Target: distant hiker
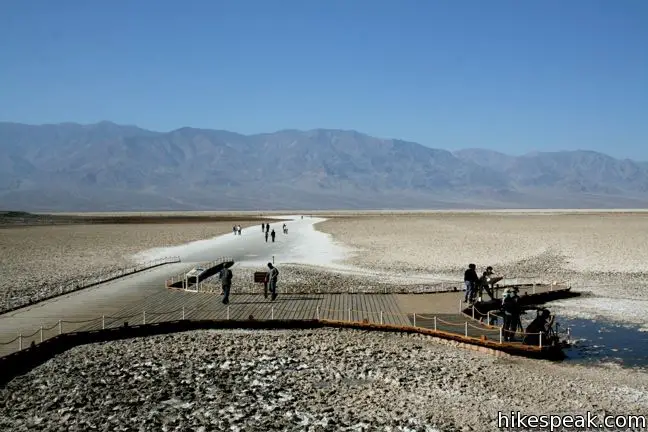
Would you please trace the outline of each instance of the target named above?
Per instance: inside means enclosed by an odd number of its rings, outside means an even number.
[[[267,230],[266,229],[265,236],[265,241],[268,242],[268,240],[269,234]]]
[[[262,232],[265,232],[265,223],[262,223],[261,228],[262,228]]]
[[[220,277],[222,285],[222,289],[224,297],[222,301],[224,305],[229,303],[229,298],[231,286],[233,275],[232,271],[229,268],[225,267],[220,271]]]
[[[466,289],[464,302],[467,303],[470,299],[472,302],[475,292],[476,286],[479,281],[479,278],[476,271],[476,265],[471,263],[468,267],[464,274],[464,279],[465,289]]]
[[[240,225],[237,226],[238,234],[239,235],[241,235],[241,231],[242,229]]]
[[[235,224],[233,227],[233,234],[236,235],[237,233],[237,227]]]
[[[271,300],[274,301],[277,296],[277,283],[279,271],[276,267],[274,267],[272,263],[268,263],[267,265],[269,269],[266,279],[268,280],[268,283],[271,294]]]
[[[275,242],[275,238],[276,234],[274,229],[273,229],[270,234],[272,238],[272,242]]]
[[[287,234],[287,227],[285,223],[283,225],[283,233],[286,234]]]
[[[270,224],[268,224],[270,223],[266,224],[266,233],[269,233],[270,229]]]

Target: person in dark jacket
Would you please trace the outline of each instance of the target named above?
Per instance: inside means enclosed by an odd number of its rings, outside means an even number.
[[[479,282],[479,278],[476,271],[476,265],[471,263],[468,267],[464,274],[465,293],[465,297],[464,302],[468,303],[469,301],[473,301],[476,291],[477,283]]]
[[[270,234],[272,239],[272,242],[276,242],[275,241],[276,234],[274,229],[273,229]]]
[[[272,263],[268,263],[267,265],[269,269],[267,276],[268,284],[271,294],[271,300],[275,300],[277,296],[277,283],[279,271],[276,267],[274,267]]]
[[[229,268],[225,267],[220,271],[220,277],[222,285],[222,288],[224,296],[222,302],[227,305],[229,302],[229,298],[231,286],[233,275],[232,271]]]

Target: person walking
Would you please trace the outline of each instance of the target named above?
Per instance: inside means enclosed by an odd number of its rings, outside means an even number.
[[[271,232],[271,235],[270,233],[272,240],[272,242],[276,242],[275,241],[276,234],[274,228]]]
[[[265,223],[262,223],[261,227],[262,229],[262,233],[265,232]]]
[[[229,304],[229,298],[233,276],[231,269],[224,267],[220,273],[220,277],[222,285],[222,289],[224,297],[222,303],[226,305]]]
[[[269,269],[267,276],[268,283],[272,301],[276,300],[277,294],[277,283],[279,271],[272,263],[268,263],[267,265]]]
[[[265,233],[265,241],[268,242],[268,240],[269,234],[267,230]]]
[[[287,227],[285,223],[283,225],[283,233],[286,234],[287,234]]]
[[[240,237],[241,233],[242,229],[240,225],[237,226],[238,234]]]

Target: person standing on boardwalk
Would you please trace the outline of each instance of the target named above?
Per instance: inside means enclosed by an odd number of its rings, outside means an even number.
[[[231,288],[231,284],[233,276],[232,272],[229,268],[225,267],[220,271],[220,276],[222,287],[224,297],[222,301],[225,305],[229,304],[229,297]]]
[[[471,263],[468,267],[464,274],[464,279],[465,289],[466,289],[464,302],[467,303],[470,299],[472,302],[475,292],[476,286],[479,281],[479,278],[476,271],[476,265]]]
[[[276,267],[274,267],[272,263],[268,263],[267,265],[269,269],[267,276],[268,283],[271,294],[271,300],[274,301],[277,296],[277,283],[279,271]]]
[[[275,234],[274,228],[271,232],[272,242],[275,242],[276,232]]]

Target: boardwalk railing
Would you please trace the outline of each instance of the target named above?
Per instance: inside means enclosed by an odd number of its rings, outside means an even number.
[[[524,331],[513,331],[503,328],[503,318],[497,313],[501,311],[489,311],[486,313],[479,311],[473,303],[470,308],[470,313],[466,313],[462,306],[461,300],[459,304],[460,313],[469,319],[483,327],[491,329],[498,329],[500,332],[500,337],[506,339],[506,335],[513,337],[517,334],[521,334],[523,336],[530,336],[539,335],[540,345],[542,347],[542,333],[527,333]],[[556,330],[556,335],[561,336],[561,340],[566,340],[569,342],[571,339],[571,330],[570,326],[565,328]],[[499,324],[501,317],[502,319],[502,324]]]
[[[177,256],[173,257],[165,257],[123,268],[119,268],[98,274],[90,275],[84,278],[61,284],[21,289],[19,292],[15,290],[7,290],[4,295],[4,301],[0,306],[0,313],[6,313],[16,309],[35,304],[39,302],[87,288],[116,279],[138,273],[162,265],[181,262],[180,257]]]
[[[206,270],[207,279],[217,277],[218,273],[212,271],[225,263],[233,263],[235,258],[228,256],[223,257],[220,257],[213,261],[198,264],[186,269],[185,271],[178,273],[165,281],[165,286],[168,288],[177,288],[192,292],[204,292],[203,288],[208,282],[199,277],[197,283],[193,276],[189,277],[188,272],[195,268],[201,268]]]
[[[282,291],[288,294],[425,294],[464,291],[463,283],[447,281],[430,284],[404,285],[391,285],[349,284],[339,287],[332,286],[324,282],[320,284],[315,281],[309,281],[308,285],[282,283]],[[165,282],[165,287],[170,288],[180,288],[190,292],[221,293],[221,283],[214,277],[199,282],[197,286],[193,283],[189,283],[186,279],[186,273],[180,273]],[[230,290],[230,294],[259,294],[262,290],[262,284],[243,283],[234,283]],[[542,289],[550,291],[564,289],[565,285],[556,285],[544,283],[536,283],[534,284],[520,284],[516,285],[531,294],[535,294]],[[500,290],[507,286],[500,286]]]
[[[116,316],[98,316],[83,320],[69,320],[61,319],[48,325],[41,326],[29,334],[18,334],[14,339],[0,343],[3,352],[14,352],[64,333],[89,332],[121,327],[125,325],[153,324],[185,320],[231,320],[236,321],[259,320],[307,320],[330,321],[349,323],[360,323],[389,326],[395,329],[424,329],[437,332],[439,336],[445,335],[458,336],[468,341],[483,342],[487,340],[500,345],[507,344],[503,335],[504,330],[498,327],[481,325],[467,318],[461,321],[449,321],[444,315],[390,313],[382,311],[372,311],[352,309],[328,309],[319,307],[306,309],[288,309],[269,303],[256,307],[253,314],[249,315],[250,310],[246,304],[222,306],[218,306],[210,310],[200,307],[189,309],[185,307],[166,311],[143,311],[137,314]],[[542,334],[537,332],[540,342],[534,349],[542,349]],[[533,346],[526,348],[533,350]],[[403,325],[404,321],[410,324]]]

